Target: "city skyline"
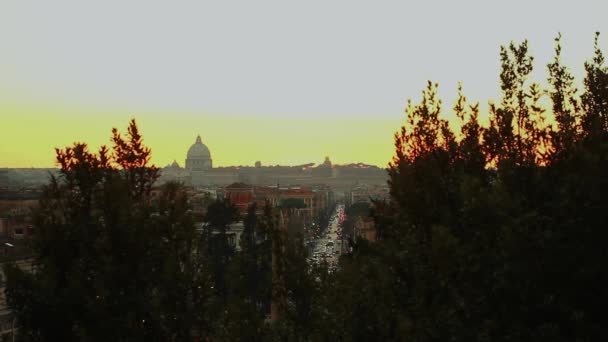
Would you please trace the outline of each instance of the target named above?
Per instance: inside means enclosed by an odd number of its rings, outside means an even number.
[[[207,130],[190,129],[193,133],[187,134],[169,130],[159,136],[146,133],[149,128],[162,130],[162,126],[175,126],[170,121],[159,119],[146,122],[136,118],[144,139],[144,144],[152,149],[152,163],[161,168],[175,161],[183,168],[188,148],[195,142],[196,136],[200,135],[204,143],[209,147],[215,167],[242,166],[252,166],[259,160],[264,166],[279,165],[289,166],[310,163],[321,164],[326,156],[335,164],[363,163],[385,168],[393,153],[393,130],[388,119],[378,122],[330,120],[330,125],[320,126],[318,122],[311,120],[263,120],[251,118],[240,118],[242,124],[227,129],[237,136],[224,136],[219,128],[224,124],[220,118],[207,121]],[[67,137],[60,127],[66,123],[40,118],[45,123],[29,129],[33,136],[43,137],[47,142],[44,147],[36,150],[36,154],[24,154],[17,150],[10,152],[14,154],[14,160],[0,160],[0,168],[56,168],[54,148],[63,148],[76,141],[87,142],[91,151],[96,152],[101,145],[111,145],[110,141],[112,125],[100,130],[105,121],[93,124]],[[348,142],[347,135],[352,134],[361,137],[374,132],[382,132],[385,139],[368,141],[362,139]],[[317,145],[319,149],[296,150],[288,143],[298,139],[310,141],[309,145]],[[320,132],[331,136],[331,125],[342,125],[342,129],[333,132],[332,140],[320,141],[314,138]],[[269,134],[273,135],[277,143],[269,148],[257,139]],[[259,126],[255,132],[250,132],[248,122],[269,122],[272,124]],[[27,164],[33,155],[47,162],[39,164]],[[126,116],[124,122],[113,126],[123,131],[129,121]],[[369,148],[373,149],[371,154],[359,154]],[[220,153],[227,150],[236,151],[228,155]],[[401,120],[396,120],[394,128],[399,126]],[[243,140],[237,137],[248,135]],[[353,144],[344,147],[345,142]],[[385,163],[382,162],[383,157],[387,157]],[[340,154],[339,148],[346,152]],[[173,143],[165,143],[169,139]],[[52,141],[58,142],[53,146]]]
[[[323,1],[146,1],[8,0],[0,4],[0,341],[608,341],[604,314],[608,296],[608,260],[606,250],[608,211],[608,1],[537,0]]]
[[[531,80],[546,84],[546,64],[552,60],[554,39],[560,31],[563,36],[563,59],[580,82],[584,73],[583,64],[592,55],[594,31],[608,32],[606,21],[601,18],[608,6],[596,0],[573,4],[563,1],[511,2],[509,7],[488,1],[440,2],[410,6],[392,1],[381,5],[339,1],[328,4],[318,2],[289,6],[276,1],[216,5],[188,2],[180,6],[150,2],[87,4],[65,1],[42,4],[15,1],[4,5],[0,15],[0,38],[5,43],[0,58],[0,167],[54,167],[54,147],[64,148],[76,141],[88,142],[93,150],[109,142],[111,127],[124,128],[132,117],[139,122],[146,144],[152,148],[152,162],[161,167],[175,160],[183,164],[185,151],[199,133],[210,148],[216,166],[251,165],[259,159],[264,165],[318,163],[327,155],[336,163],[362,162],[384,167],[394,154],[393,135],[403,122],[407,97],[416,102],[428,79],[439,83],[445,116],[450,118],[458,81],[462,81],[465,95],[473,102],[480,101],[482,122],[487,116],[487,100],[499,100],[499,46],[528,38],[535,61]],[[600,35],[600,48],[608,48],[608,39]]]

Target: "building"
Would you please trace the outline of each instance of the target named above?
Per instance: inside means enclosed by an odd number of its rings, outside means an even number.
[[[161,169],[159,181],[160,183],[164,183],[170,181],[176,181],[185,184],[189,184],[190,180],[190,172],[183,168],[174,160],[173,163]]]
[[[304,205],[304,208],[294,208],[297,214],[302,216],[309,220],[312,220],[315,214],[314,209],[315,209],[314,202],[314,192],[306,188],[298,187],[289,187],[284,189],[280,189],[279,192],[275,192],[271,197],[272,202],[276,204],[276,196],[280,196],[280,200],[285,203],[289,200],[301,201]]]
[[[386,185],[387,175],[385,170],[372,165],[368,165],[360,163],[344,165],[334,165],[327,156],[324,162],[317,166],[313,163],[291,166],[272,165],[264,167],[260,161],[256,161],[254,166],[244,166],[214,167],[210,150],[201,137],[197,135],[194,144],[188,149],[183,169],[176,161],[160,170],[160,182],[179,181],[195,187],[224,186],[235,183],[240,183],[266,186],[278,183],[293,186],[303,186],[310,187],[315,184],[325,184],[338,191],[348,191],[357,184]]]
[[[207,186],[228,184],[238,180],[238,174],[233,170],[221,168],[213,168],[212,158],[209,149],[202,141],[200,134],[196,139],[195,143],[188,150],[185,163],[185,169],[189,174],[190,178],[188,183],[193,186]]]
[[[18,239],[29,238],[34,232],[32,217],[30,213],[25,211],[21,211],[15,210],[8,217],[7,236],[13,239]]]
[[[297,203],[300,202],[304,206],[300,208],[290,208],[295,212],[308,220],[312,219],[316,213],[315,209],[318,208],[315,204],[315,193],[309,189],[300,187],[256,186],[249,185],[244,183],[236,182],[225,187],[225,197],[233,203],[239,210],[242,215],[246,214],[248,207],[254,203],[256,203],[260,211],[267,202],[274,207],[280,202],[286,203],[292,200]]]
[[[243,215],[247,213],[248,207],[256,201],[256,195],[255,187],[241,182],[237,182],[227,186],[225,189],[225,198],[227,199],[238,208],[239,212]]]
[[[374,200],[386,200],[390,199],[390,194],[389,189],[387,185],[381,186],[375,185],[359,184],[351,189],[347,198],[347,204],[350,205],[357,203],[370,203]]]
[[[38,201],[33,199],[21,199],[18,197],[15,199],[4,200],[0,199],[0,238],[19,239],[28,238],[34,233],[33,220],[33,211],[38,204]]]
[[[171,164],[161,168],[159,182],[162,183],[170,181],[177,181],[195,187],[204,187],[223,186],[234,182],[238,180],[238,174],[233,168],[213,168],[213,163],[209,149],[203,142],[199,134],[196,139],[194,144],[188,149],[185,161],[185,167],[183,168],[175,161]]]
[[[212,169],[212,161],[209,149],[204,143],[203,145],[200,135],[198,135],[194,144],[188,150],[186,159],[185,164],[185,168],[190,172],[207,171]]]
[[[335,203],[335,197],[333,192],[329,186],[322,184],[324,185],[314,185],[310,188],[313,191],[314,195],[313,201],[314,207],[313,211],[316,216],[326,213],[328,214],[333,207]]]

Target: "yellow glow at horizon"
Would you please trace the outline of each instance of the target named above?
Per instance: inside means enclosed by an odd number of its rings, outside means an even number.
[[[393,134],[402,124],[403,114],[396,115],[394,119],[365,119],[328,117],[324,118],[291,118],[216,116],[193,113],[135,113],[113,110],[104,110],[64,105],[10,103],[2,102],[0,106],[2,121],[0,128],[0,167],[55,167],[54,148],[69,146],[75,141],[88,143],[91,150],[96,150],[103,144],[110,145],[111,129],[116,126],[123,133],[131,117],[137,120],[146,145],[152,149],[152,162],[158,166],[164,166],[175,160],[183,166],[187,150],[194,142],[197,134],[201,135],[204,143],[209,147],[215,166],[252,165],[259,160],[264,165],[294,165],[312,162],[321,163],[325,156],[329,156],[332,162],[339,164],[355,162],[362,162],[385,167],[394,154]]]

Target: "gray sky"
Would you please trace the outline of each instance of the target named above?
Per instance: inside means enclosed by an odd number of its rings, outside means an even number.
[[[562,31],[565,60],[580,77],[583,63],[591,55],[594,31],[603,31],[602,44],[605,51],[608,44],[608,1],[250,1],[96,1],[5,1],[0,6],[0,91],[0,99],[20,98],[109,109],[182,113],[210,113],[257,116],[264,115],[356,116],[361,118],[388,117],[402,112],[407,96],[417,99],[427,79],[439,82],[442,96],[451,109],[458,80],[463,80],[466,95],[484,102],[498,95],[498,45],[528,37],[535,58],[536,78],[542,82],[546,77],[546,63],[552,58],[553,40],[558,31]]]

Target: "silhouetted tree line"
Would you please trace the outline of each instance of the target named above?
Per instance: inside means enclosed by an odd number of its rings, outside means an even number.
[[[550,89],[545,90],[528,79],[534,64],[526,42],[501,47],[500,102],[490,104],[488,125],[479,124],[479,103],[468,103],[461,86],[453,110],[460,123],[457,131],[441,116],[443,104],[437,95],[437,84],[429,82],[419,103],[408,101],[405,124],[395,135],[395,156],[389,166],[391,201],[373,203],[370,213],[375,222],[379,241],[358,240],[341,260],[338,272],[327,273],[327,265],[308,265],[301,231],[289,228],[298,222],[285,209],[286,223],[277,208],[248,208],[238,252],[228,242],[226,228],[240,218],[231,202],[218,200],[209,206],[204,226],[196,230],[183,185],[171,183],[152,190],[159,171],[149,164],[150,150],[144,146],[134,121],[130,123],[126,140],[114,129],[112,152],[103,146],[95,155],[82,143],[56,152],[62,175],[46,185],[36,219],[38,234],[34,242],[36,272],[30,273],[5,265],[7,302],[17,318],[21,341],[169,341],[200,340],[237,341],[275,340],[280,341],[522,341],[607,341],[604,310],[608,299],[608,230],[608,71],[596,34],[594,55],[585,65],[584,90],[576,90],[573,76],[562,62],[560,37],[556,38],[555,59],[548,65]],[[271,301],[280,298],[280,318],[269,323]],[[540,105],[544,96],[550,97],[551,111]],[[360,214],[361,208],[353,208],[348,212]]]
[[[561,60],[560,36],[556,39],[555,58],[548,66],[550,89],[545,91],[529,80],[533,59],[529,54],[527,42],[502,47],[500,52],[502,97],[499,103],[490,104],[489,123],[485,128],[479,122],[479,105],[468,103],[459,85],[459,95],[453,109],[461,124],[459,132],[453,131],[447,120],[441,118],[442,102],[437,96],[437,85],[429,82],[419,103],[408,102],[406,123],[395,136],[396,155],[389,166],[391,202],[376,203],[372,214],[381,233],[381,242],[356,245],[353,254],[342,260],[342,271],[337,273],[328,315],[338,326],[338,340],[497,341],[591,341],[607,339],[603,309],[608,301],[608,253],[604,242],[608,235],[608,177],[608,71],[596,35],[594,55],[585,65],[584,89],[580,92],[575,89],[573,77]],[[554,120],[550,120],[540,101],[546,93],[551,100]]]

